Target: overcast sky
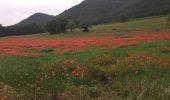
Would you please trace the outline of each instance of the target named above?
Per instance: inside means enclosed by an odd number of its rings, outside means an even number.
[[[57,15],[65,10],[69,9],[71,7],[78,4],[84,0],[0,0],[0,24],[5,25],[3,26],[11,25],[15,24],[33,14],[39,12],[48,14],[53,15]]]

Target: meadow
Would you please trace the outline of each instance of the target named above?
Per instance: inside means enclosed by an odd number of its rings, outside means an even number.
[[[170,98],[170,32],[169,27],[166,22],[166,16],[157,16],[155,17],[151,17],[140,19],[132,20],[122,23],[112,23],[94,26],[91,29],[90,33],[84,33],[77,29],[75,29],[72,33],[70,32],[52,35],[45,33],[34,35],[4,37],[0,38],[0,99],[3,100],[169,100]]]

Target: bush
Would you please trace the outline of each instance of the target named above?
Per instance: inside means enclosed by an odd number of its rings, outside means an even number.
[[[0,31],[3,27],[0,23]]]
[[[168,26],[170,26],[170,16],[168,16],[167,21]]]
[[[3,27],[0,23],[0,34],[1,34]]]
[[[67,23],[68,23],[67,19],[63,18],[57,18],[57,19],[50,21],[47,25],[47,31],[51,33],[51,34],[62,33],[60,32],[65,32]]]
[[[76,27],[76,26],[75,22],[71,21],[67,24],[67,28],[70,29],[71,33]]]
[[[121,16],[120,14],[119,21],[123,23],[123,22],[127,22],[128,20],[128,19],[125,14],[122,14]]]
[[[16,25],[12,26],[2,27],[2,25],[0,25],[0,36],[8,36],[21,35],[34,34],[46,32],[45,31],[44,27],[43,27],[40,25],[33,23],[34,24],[29,24],[25,26],[18,26]]]
[[[84,30],[82,31],[84,32],[89,32],[89,27],[91,27],[92,26],[90,22],[86,21],[82,21],[81,23],[80,21],[79,28]]]

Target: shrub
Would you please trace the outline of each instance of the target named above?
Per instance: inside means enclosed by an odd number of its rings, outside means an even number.
[[[76,27],[76,26],[75,22],[71,21],[67,24],[67,28],[70,29],[71,33]]]
[[[79,28],[84,30],[82,31],[84,32],[89,32],[89,27],[91,27],[92,26],[90,22],[86,21],[82,21],[81,23],[80,21]]]
[[[168,26],[170,26],[170,16],[168,16],[167,21]]]
[[[50,21],[47,25],[47,31],[51,33],[51,34],[62,33],[60,32],[65,32],[67,23],[68,23],[67,19],[63,18],[57,18],[57,19]]]

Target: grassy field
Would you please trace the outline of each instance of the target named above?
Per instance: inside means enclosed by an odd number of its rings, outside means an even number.
[[[127,22],[121,23],[116,23],[102,24],[94,26],[92,26],[90,32],[86,33],[80,31],[82,30],[76,29],[71,33],[68,29],[68,32],[64,33],[64,34],[50,35],[47,33],[40,34],[34,35],[24,35],[27,37],[33,37],[50,38],[62,38],[79,37],[83,37],[88,36],[86,37],[92,36],[96,36],[102,35],[100,36],[107,35],[114,32],[117,33],[125,33],[131,31],[150,31],[159,32],[161,30],[165,30],[169,29],[169,26],[167,26],[167,16],[157,16],[153,17],[150,17],[137,19],[131,20]]]
[[[0,47],[1,54],[0,59],[0,99],[5,100],[169,100],[170,98],[170,36],[170,32],[166,23],[166,16],[162,16],[158,17],[151,17],[143,19],[138,19],[123,23],[116,23],[93,26],[90,33],[83,33],[77,29],[72,33],[68,32],[65,34],[50,35],[46,33],[36,35],[32,35],[12,37],[1,38]],[[21,47],[24,48],[30,48],[25,52],[32,53],[38,53],[43,54],[40,56],[32,56],[12,55],[8,52],[3,50],[12,51],[19,48],[22,44],[22,43],[28,47]],[[44,41],[51,40],[50,44],[54,44],[56,39],[60,39],[61,44],[56,44],[60,46],[50,46],[46,48],[41,48],[33,47],[32,43],[39,43],[38,39],[43,42],[37,46],[46,45]],[[69,39],[72,39],[67,49],[77,45],[81,49],[72,49],[66,52],[58,52],[66,49],[67,43]],[[20,41],[16,43],[11,42],[13,38],[15,40],[23,38],[23,40],[35,37],[35,40],[25,41],[24,42]],[[4,40],[11,43],[6,44],[12,48],[3,47]],[[81,46],[74,42],[86,43]],[[94,37],[95,41],[92,41]],[[161,36],[166,35],[162,38]],[[106,39],[102,37],[107,37]],[[89,43],[94,42],[94,44]],[[128,45],[124,43],[129,43]],[[116,40],[121,39],[123,40]]]

